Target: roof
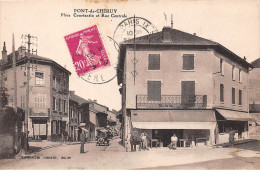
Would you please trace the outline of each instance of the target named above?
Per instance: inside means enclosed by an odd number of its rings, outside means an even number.
[[[248,62],[237,55],[220,44],[216,42],[200,37],[196,35],[187,33],[179,30],[170,28],[168,27],[164,27],[162,31],[156,33],[150,34],[136,38],[135,40],[133,39],[128,40],[121,43],[120,42],[119,50],[119,54],[117,72],[118,84],[122,83],[123,71],[122,73],[123,68],[126,49],[127,46],[133,46],[135,41],[136,48],[137,47],[144,47],[146,48],[151,47],[158,48],[158,45],[164,47],[169,47],[179,49],[213,49],[229,58],[234,61],[240,64],[241,64],[247,68],[252,67]],[[168,39],[167,42],[163,41],[163,31],[166,30]]]
[[[170,34],[171,42],[166,42],[169,44],[174,44],[193,45],[219,45],[219,44],[213,41],[199,37],[195,35],[191,34],[175,29],[170,28]],[[135,39],[135,42],[139,44],[165,44],[165,42],[163,42],[162,37],[163,32],[161,31],[159,32],[148,35],[142,36]],[[132,39],[130,40],[125,41],[121,44],[134,44],[134,39]]]
[[[24,61],[25,63],[28,59],[31,60],[35,60],[40,64],[49,64],[55,66],[60,69],[69,74],[70,76],[71,74],[71,72],[67,70],[67,69],[63,67],[59,64],[53,60],[48,58],[32,54],[30,54],[26,53],[26,56],[22,57],[23,58],[18,59],[18,51],[15,51],[16,62],[18,66],[19,65],[24,64]],[[12,61],[10,62],[5,63],[4,68],[5,66],[5,70],[6,69],[10,67],[12,67]],[[12,53],[8,55],[7,58],[12,58]]]
[[[71,100],[78,103],[80,105],[84,104],[85,103],[90,103],[90,102],[81,97],[77,95],[75,95],[75,92],[74,94],[71,90],[70,93],[70,100]]]
[[[252,68],[260,68],[260,58],[257,59],[252,62],[251,61],[251,65],[254,67]]]

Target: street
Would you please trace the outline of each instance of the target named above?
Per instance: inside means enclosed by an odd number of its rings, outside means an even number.
[[[124,169],[260,169],[260,142],[258,141],[239,145],[232,148],[215,148],[209,147],[187,148],[179,148],[176,150],[170,150],[167,148],[154,148],[147,151],[129,152],[125,152],[125,149],[118,143],[120,139],[113,139],[109,147],[105,146],[98,146],[94,143],[89,143],[85,144],[85,149],[86,153],[80,155],[80,143],[54,143],[46,141],[41,143],[34,143],[35,145],[30,144],[32,149],[34,148],[34,152],[29,155],[31,157],[26,157],[18,159],[12,159],[0,160],[0,169],[79,169],[115,169],[119,170]]]

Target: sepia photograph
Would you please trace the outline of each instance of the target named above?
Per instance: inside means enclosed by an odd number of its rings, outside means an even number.
[[[260,168],[260,0],[254,0],[123,0],[9,0],[0,0],[0,161],[0,171],[29,170],[134,170],[143,171],[160,170],[176,171],[187,170],[221,171],[226,170],[254,170],[256,174]]]

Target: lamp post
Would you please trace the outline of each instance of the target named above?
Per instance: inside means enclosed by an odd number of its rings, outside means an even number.
[[[28,55],[28,57],[25,51],[25,59],[27,60],[27,64],[26,62],[25,66],[21,66],[21,67],[25,67],[26,71],[27,69],[26,77],[27,75],[26,90],[26,105],[25,110],[26,108],[25,115],[24,130],[25,134],[24,143],[24,149],[26,154],[28,150],[28,128],[29,110],[29,94],[30,84],[29,86],[30,78],[30,69],[37,69],[37,64],[36,66],[32,65],[32,66],[30,65],[31,53],[30,46],[32,45],[36,45],[37,48],[37,44],[31,42],[31,39],[36,39],[37,42],[37,37],[31,36],[30,34],[26,35],[22,35],[22,39],[28,40],[25,42],[24,43],[28,45],[28,50],[27,48]],[[35,53],[36,53],[37,56],[37,49],[35,50],[32,49],[32,54]],[[35,59],[36,61],[36,65],[37,63],[37,59]],[[27,50],[22,48],[22,50]]]

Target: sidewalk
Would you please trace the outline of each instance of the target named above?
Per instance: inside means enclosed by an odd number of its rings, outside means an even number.
[[[234,146],[237,145],[248,143],[258,141],[255,139],[242,139],[244,140],[240,140],[234,141]],[[215,145],[213,146],[218,148],[219,147],[230,147],[230,143],[228,142],[226,143],[224,143]]]

